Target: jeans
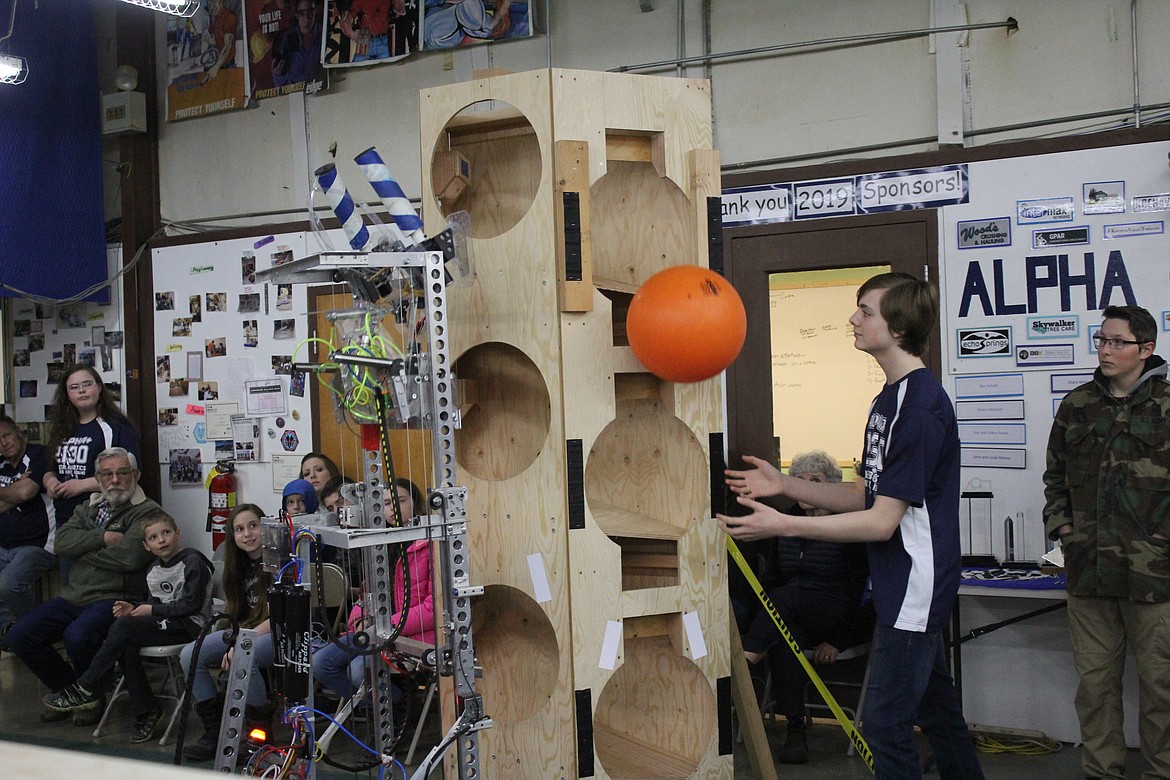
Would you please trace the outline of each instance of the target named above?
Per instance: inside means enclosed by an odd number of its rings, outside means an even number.
[[[312,659],[312,673],[313,679],[320,682],[329,690],[344,699],[352,698],[366,678],[366,657],[355,652],[352,633],[338,638],[345,648],[340,647],[331,641],[314,652]],[[403,700],[405,693],[393,678],[390,688],[392,702],[397,703]],[[368,702],[357,702],[358,707],[365,706]]]
[[[878,625],[871,648],[870,675],[863,734],[873,754],[876,780],[916,780],[921,777],[921,767],[913,731],[916,721],[930,742],[941,780],[981,780],[983,775],[972,739],[967,727],[947,664],[941,632],[919,633]]]
[[[367,52],[353,57],[353,63],[374,60],[389,59],[390,55],[388,43],[388,36],[385,34],[378,36],[370,37]]]
[[[224,639],[225,630],[212,630],[205,638],[200,649],[192,691],[196,703],[214,699],[218,692],[215,681],[211,677],[211,668],[218,669],[229,648]],[[246,703],[250,705],[263,705],[268,703],[268,691],[260,670],[272,667],[274,660],[274,648],[271,633],[257,634],[253,646],[252,661]],[[195,643],[191,642],[183,650],[179,658],[186,676],[190,672]]]
[[[365,678],[365,657],[353,651],[354,645],[351,633],[339,638],[345,649],[332,642],[327,643],[315,652],[312,657],[312,677],[321,682],[326,688],[344,699],[352,698]]]
[[[58,692],[76,681],[76,675],[87,670],[115,619],[112,612],[114,600],[102,600],[84,607],[74,605],[60,597],[45,601],[12,627],[7,636],[10,648],[40,680],[53,692]],[[63,659],[52,645],[62,639],[71,664]]]
[[[86,671],[78,677],[77,683],[88,691],[97,692],[109,689],[115,665],[120,662],[124,675],[131,708],[135,715],[143,715],[160,709],[152,691],[140,654],[141,649],[148,646],[174,644],[190,641],[191,636],[185,620],[173,618],[167,620],[151,617],[125,616],[116,620],[111,627],[103,644]]]
[[[815,588],[794,580],[770,591],[769,596],[780,617],[799,646],[803,649],[814,647],[827,638],[847,616],[851,605],[846,594]],[[772,672],[776,712],[786,717],[803,715],[805,711],[805,683],[809,680],[803,667],[782,637],[768,612],[759,610],[743,635],[743,649],[753,652],[767,653]]]
[[[0,548],[0,631],[10,623],[27,615],[35,608],[33,586],[40,576],[56,563],[57,558],[42,547],[21,546],[12,549]]]

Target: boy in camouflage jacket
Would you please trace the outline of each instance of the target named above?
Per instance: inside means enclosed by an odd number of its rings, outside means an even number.
[[[1062,540],[1068,577],[1068,610],[1074,661],[1081,679],[1075,701],[1084,743],[1082,761],[1085,777],[1124,778],[1125,748],[1122,714],[1122,678],[1127,640],[1132,643],[1139,671],[1141,749],[1151,768],[1144,778],[1170,778],[1170,387],[1165,360],[1154,354],[1157,324],[1147,310],[1134,306],[1111,306],[1105,309],[1103,325],[1094,338],[1100,363],[1093,380],[1073,390],[1062,401],[1051,430],[1044,476],[1046,503],[1044,513],[1047,535]]]

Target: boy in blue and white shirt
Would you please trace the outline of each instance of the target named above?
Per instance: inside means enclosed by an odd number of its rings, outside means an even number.
[[[886,384],[872,404],[867,422],[859,479],[852,483],[811,483],[784,474],[763,460],[745,455],[749,470],[727,470],[727,483],[750,514],[742,517],[719,516],[721,527],[734,538],[748,541],[775,536],[794,536],[840,542],[866,541],[877,624],[872,645],[864,736],[872,752],[877,780],[921,777],[921,766],[912,728],[917,722],[929,739],[942,780],[980,780],[983,775],[946,661],[943,633],[957,594],[961,562],[959,522],[960,449],[953,407],[944,390],[922,360],[938,317],[937,292],[928,284],[902,273],[885,273],[867,280],[857,292],[858,309],[850,319],[856,348],[873,356],[885,374]],[[839,514],[820,517],[801,517],[782,514],[756,499],[780,495]]]
[[[43,697],[46,708],[60,712],[82,711],[100,706],[101,690],[108,685],[116,662],[121,662],[131,706],[137,719],[131,742],[145,742],[151,738],[162,716],[162,711],[150,687],[139,653],[142,647],[186,643],[196,638],[211,617],[212,564],[194,548],[181,548],[179,531],[173,517],[159,513],[143,522],[143,546],[157,557],[145,575],[150,596],[147,602],[136,605],[126,601],[115,601],[113,611],[116,619],[105,640],[89,667],[74,683],[58,693]]]

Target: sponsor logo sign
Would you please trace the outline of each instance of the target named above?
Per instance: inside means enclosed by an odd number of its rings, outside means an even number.
[[[1170,193],[1134,196],[1131,203],[1131,211],[1135,213],[1145,213],[1170,210]]]
[[[1089,229],[1086,225],[1078,227],[1072,227],[1056,230],[1037,230],[1032,232],[1032,245],[1035,250],[1049,247],[1085,244],[1089,244]]]
[[[1010,355],[1012,347],[1011,327],[989,327],[973,329],[961,329],[957,330],[958,358],[992,357]]]
[[[1105,240],[1155,235],[1164,234],[1164,221],[1150,221],[1145,222],[1114,224],[1106,224],[1103,229],[1103,236]]]
[[[1016,365],[1021,367],[1034,366],[1071,365],[1074,361],[1074,344],[1055,344],[1053,345],[1029,345],[1019,347],[1016,351]]]
[[[1027,321],[1027,337],[1032,338],[1043,338],[1076,337],[1079,333],[1079,319],[1075,316],[1057,316],[1053,317],[1030,317]]]
[[[1017,201],[1017,224],[1030,224],[1073,221],[1074,215],[1074,204],[1072,196],[1055,198],[1024,200]]]
[[[1090,182],[1082,185],[1082,214],[1125,213],[1125,181],[1110,181],[1108,182]]]
[[[987,219],[959,221],[957,225],[957,248],[962,249],[967,249],[984,247],[1011,246],[1011,220],[1008,216]]]

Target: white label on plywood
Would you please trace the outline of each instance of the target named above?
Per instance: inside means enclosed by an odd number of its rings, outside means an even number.
[[[541,554],[537,552],[527,556],[527,561],[533,588],[533,597],[537,603],[545,603],[551,601],[552,596],[545,566]]]
[[[691,650],[691,655],[692,659],[697,661],[707,655],[707,648],[697,612],[691,611],[682,613],[682,618],[684,627]]]
[[[607,621],[606,629],[600,656],[599,667],[611,671],[615,669],[619,644],[622,637],[623,627],[621,621]]]

